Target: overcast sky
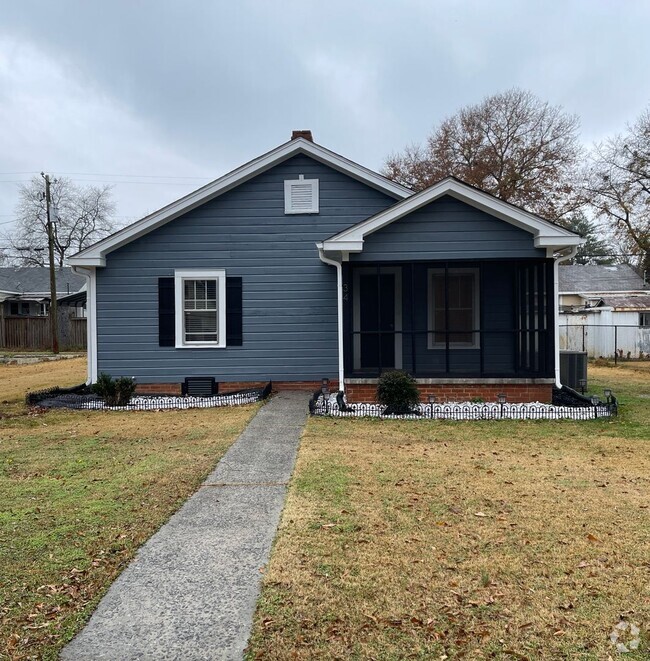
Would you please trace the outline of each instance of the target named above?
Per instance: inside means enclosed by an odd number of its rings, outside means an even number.
[[[93,0],[3,1],[0,16],[0,224],[0,230],[10,228],[19,183],[42,170],[81,181],[112,182],[118,223],[136,219],[287,140],[292,129],[311,129],[317,142],[377,170],[388,154],[423,138],[445,116],[492,93],[518,86],[581,117],[583,141],[588,144],[620,130],[649,104],[650,3],[643,0],[528,1],[354,0],[228,0],[112,0],[106,3]]]

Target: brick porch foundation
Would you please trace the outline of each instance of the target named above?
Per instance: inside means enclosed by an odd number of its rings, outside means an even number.
[[[436,384],[418,383],[421,402],[426,402],[429,395],[434,395],[439,402],[456,401],[469,401],[478,397],[485,402],[495,402],[499,393],[504,393],[509,403],[536,402],[551,403],[553,383],[512,383],[492,384],[470,383],[442,383]],[[376,388],[376,383],[351,383],[346,385],[346,398],[348,402],[375,402]]]
[[[536,401],[551,403],[553,383],[525,382],[488,383],[464,382],[432,383],[420,382],[418,386],[422,402],[426,402],[429,395],[434,395],[438,401],[469,401],[478,397],[486,402],[494,402],[500,392],[506,394],[508,402],[531,402]],[[349,402],[374,402],[377,388],[376,380],[368,380],[372,382],[356,383],[346,383],[346,397]],[[136,391],[139,394],[181,395],[181,383],[159,383],[157,384],[138,384]],[[311,393],[321,388],[321,380],[316,381],[273,381],[273,391],[299,390]],[[225,393],[252,388],[263,388],[267,383],[263,381],[242,381],[238,382],[219,382],[219,393]],[[338,381],[333,379],[329,386],[332,393],[338,389]]]

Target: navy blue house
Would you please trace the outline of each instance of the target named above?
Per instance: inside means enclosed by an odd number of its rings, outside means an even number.
[[[571,257],[582,240],[578,235],[450,177],[417,194],[313,142],[309,131],[299,131],[288,142],[71,257],[73,269],[88,279],[88,343],[89,381],[95,381],[99,373],[135,377],[142,392],[178,391],[187,377],[214,376],[222,391],[272,380],[276,387],[315,388],[326,377],[355,400],[372,399],[378,376],[385,370],[404,369],[417,378],[423,392],[456,399],[506,392],[512,401],[549,400],[552,384],[559,383],[557,327],[557,264]]]

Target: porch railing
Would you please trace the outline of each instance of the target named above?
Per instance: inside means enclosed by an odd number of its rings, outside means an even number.
[[[347,352],[346,374],[353,378],[374,378],[391,369],[402,369],[417,377],[423,378],[447,376],[462,378],[502,378],[513,377],[536,378],[553,377],[551,367],[553,363],[549,354],[552,350],[553,331],[548,329],[512,329],[484,330],[476,329],[471,331],[439,330],[398,331],[370,330],[348,332],[348,345],[353,350]],[[369,350],[366,343],[366,359],[368,351],[374,354],[375,360],[370,365],[362,365],[362,344],[370,338],[376,338]],[[471,334],[474,339],[473,345],[459,346],[455,343],[458,335],[466,336]],[[434,336],[438,338],[444,336],[444,342],[436,342],[432,348],[428,342]],[[385,360],[386,352],[394,356],[392,360]]]

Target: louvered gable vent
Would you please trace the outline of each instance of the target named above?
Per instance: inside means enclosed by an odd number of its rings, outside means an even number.
[[[319,194],[318,179],[304,179],[304,175],[300,175],[298,180],[285,180],[285,214],[313,214],[319,212]]]

